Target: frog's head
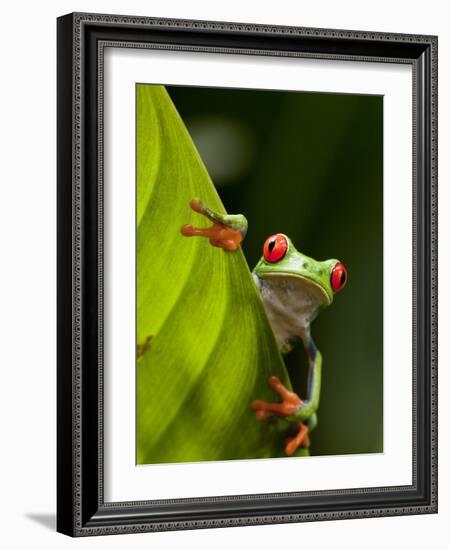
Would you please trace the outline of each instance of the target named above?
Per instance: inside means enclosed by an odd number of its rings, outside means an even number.
[[[263,255],[253,271],[254,280],[259,289],[263,304],[281,352],[286,353],[294,346],[298,338],[308,343],[310,324],[320,311],[332,302],[334,293],[338,292],[345,286],[347,279],[346,269],[338,260],[334,259],[323,261],[317,261],[297,251],[288,237],[282,234],[276,234],[271,236],[264,242]]]
[[[347,282],[347,273],[343,264],[336,259],[317,261],[299,252],[288,237],[282,234],[276,234],[267,238],[263,247],[263,255],[254,270],[254,274],[263,281],[281,278],[295,281],[295,287],[299,290],[315,296],[317,308],[328,305],[332,302],[334,293],[341,291]]]

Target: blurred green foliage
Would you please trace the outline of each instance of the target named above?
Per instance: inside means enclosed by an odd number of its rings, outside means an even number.
[[[317,259],[339,258],[348,269],[349,281],[342,293],[336,296],[333,304],[318,317],[311,328],[314,338],[323,356],[323,376],[321,401],[318,413],[319,425],[313,433],[311,453],[315,455],[381,452],[383,448],[383,347],[382,337],[383,217],[383,98],[379,96],[348,95],[183,87],[167,87],[168,91],[189,131],[229,213],[244,213],[249,221],[249,231],[242,247],[251,269],[262,253],[262,244],[268,235],[277,232],[287,233],[300,251]],[[303,350],[298,348],[286,357],[286,363],[294,388],[305,395],[306,361]]]

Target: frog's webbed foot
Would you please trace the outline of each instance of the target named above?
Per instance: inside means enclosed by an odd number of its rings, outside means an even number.
[[[250,407],[256,411],[255,416],[257,420],[264,420],[274,415],[286,417],[294,415],[300,408],[304,402],[296,393],[291,391],[283,385],[277,377],[273,376],[268,379],[269,384],[275,392],[279,394],[282,399],[282,403],[271,403],[260,400],[253,401]],[[309,446],[309,440],[308,436],[309,430],[308,426],[302,422],[298,422],[298,433],[293,437],[286,438],[285,452],[290,457],[300,447],[305,447]]]
[[[200,236],[208,238],[211,245],[217,247],[230,251],[236,250],[240,245],[246,234],[247,228],[247,219],[242,215],[234,215],[220,214],[212,210],[208,207],[198,198],[194,198],[190,203],[191,208],[196,212],[203,215],[211,221],[213,225],[208,228],[201,228],[195,227],[190,224],[184,225],[181,229],[181,234],[188,237],[195,236]]]
[[[256,419],[263,420],[273,415],[274,414],[285,417],[293,415],[301,407],[303,400],[295,393],[287,389],[280,381],[277,377],[273,376],[269,378],[268,382],[274,391],[280,395],[283,400],[281,403],[271,403],[260,400],[256,400],[251,403],[251,407],[256,411]]]

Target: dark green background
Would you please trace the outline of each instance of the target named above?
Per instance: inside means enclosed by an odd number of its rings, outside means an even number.
[[[268,235],[279,231],[288,234],[298,250],[317,259],[339,258],[347,268],[349,281],[344,290],[335,297],[333,304],[318,317],[312,327],[312,334],[323,356],[323,377],[318,426],[312,436],[311,455],[379,452],[383,450],[383,436],[382,253],[383,97],[370,96],[179,87],[166,87],[195,143],[229,213],[244,213],[249,222],[249,231],[242,246],[250,267],[254,267],[262,253],[262,244]],[[295,389],[304,397],[307,368],[305,352],[300,347],[286,357],[286,363]],[[229,319],[230,323],[238,323],[238,319]]]

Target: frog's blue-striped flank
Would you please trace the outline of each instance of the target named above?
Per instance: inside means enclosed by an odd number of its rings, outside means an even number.
[[[256,419],[264,420],[274,415],[278,415],[297,425],[297,432],[295,436],[286,439],[285,452],[290,456],[300,447],[309,447],[309,433],[317,424],[317,412],[320,396],[322,357],[311,336],[310,327],[311,323],[321,311],[332,303],[334,294],[342,289],[347,281],[347,272],[342,263],[335,259],[323,261],[317,261],[297,251],[289,238],[282,234],[276,234],[267,238],[263,247],[263,255],[251,273],[261,296],[263,305],[281,353],[286,354],[301,340],[308,357],[309,369],[307,391],[307,396],[304,400],[284,386],[278,378],[273,376],[267,381],[273,389],[283,400],[279,403],[271,403],[259,400],[252,401],[251,406],[256,412]],[[191,206],[194,211],[207,217],[214,224],[208,228],[196,228],[188,224],[181,229],[182,235],[207,237],[212,245],[230,251],[236,250],[247,233],[247,219],[242,215],[218,214],[209,208],[199,199],[192,199]]]

